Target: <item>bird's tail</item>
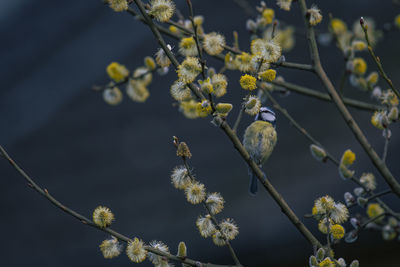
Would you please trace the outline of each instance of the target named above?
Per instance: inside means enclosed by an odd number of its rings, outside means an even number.
[[[249,189],[249,193],[251,196],[255,196],[258,190],[258,179],[256,175],[250,167],[249,168],[248,172],[250,177]],[[265,173],[263,173],[263,174],[265,178]]]

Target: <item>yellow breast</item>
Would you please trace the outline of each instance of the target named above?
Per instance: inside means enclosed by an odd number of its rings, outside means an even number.
[[[277,141],[277,135],[274,127],[269,122],[261,121],[256,121],[247,127],[244,136],[243,143],[245,148],[250,155],[257,164],[261,164],[265,162],[271,154]]]

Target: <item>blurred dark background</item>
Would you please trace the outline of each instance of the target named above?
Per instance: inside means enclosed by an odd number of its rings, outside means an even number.
[[[143,56],[155,54],[157,46],[149,29],[126,13],[115,13],[99,1],[3,0],[0,4],[0,82],[0,141],[14,158],[36,181],[66,205],[89,217],[97,205],[109,206],[117,217],[113,228],[130,237],[138,236],[146,241],[162,240],[174,254],[179,241],[187,242],[189,257],[222,264],[232,263],[227,249],[214,246],[211,240],[201,238],[195,226],[196,217],[204,213],[201,207],[188,204],[182,193],[170,185],[170,172],[180,162],[171,143],[173,134],[188,143],[193,155],[191,162],[197,176],[211,192],[221,192],[226,201],[226,207],[219,218],[232,217],[240,227],[240,234],[232,243],[244,266],[307,266],[312,248],[296,230],[264,190],[255,197],[248,196],[247,167],[222,131],[210,124],[210,118],[193,120],[185,119],[172,104],[168,87],[176,77],[172,71],[166,76],[155,76],[150,88],[151,96],[145,104],[134,103],[126,97],[121,105],[114,107],[105,104],[100,93],[91,90],[92,85],[107,83],[105,68],[111,61],[117,61],[132,69],[143,64]],[[112,260],[104,260],[97,245],[108,235],[83,225],[56,208],[26,185],[21,176],[2,159],[0,165],[1,186],[0,190],[2,242],[0,248],[2,266],[121,266],[131,264],[125,255]],[[310,155],[308,141],[278,115],[278,145],[264,168],[272,182],[299,216],[309,213],[315,198],[328,193],[341,202],[344,192],[354,189],[353,184],[341,180],[334,165],[317,163]],[[380,190],[387,187],[332,104],[292,94],[288,97],[279,99],[292,115],[338,158],[349,147],[357,154],[356,173],[371,172],[376,173]],[[224,33],[230,43],[233,29],[239,32],[241,48],[248,50],[249,36],[245,28],[247,18],[242,9],[230,0],[193,0],[195,13],[205,15],[204,30]],[[363,266],[398,266],[399,242],[384,242],[378,232],[364,232],[354,244],[341,243],[334,251],[348,262],[358,258]],[[317,1],[324,14],[323,24],[317,27],[325,31],[329,11],[351,24],[361,16],[374,16],[379,29],[387,22],[391,22],[400,9],[389,1]],[[273,0],[266,3],[276,9],[277,17],[297,27],[296,48],[285,55],[288,61],[309,63],[308,50],[302,32],[303,24],[296,3],[291,12],[279,11]],[[376,49],[395,85],[400,85],[399,52],[399,31],[385,33],[385,39]],[[323,63],[333,82],[337,83],[342,72],[343,60],[338,50],[332,45],[320,48]],[[384,142],[380,132],[369,124],[371,113],[350,109],[374,147],[381,154]],[[312,74],[281,68],[277,71],[289,81],[324,91],[319,82]],[[235,104],[230,123],[236,115],[243,92],[238,85],[238,73],[229,73],[228,95],[221,100]],[[398,126],[394,124],[387,163],[395,176],[400,176]],[[347,85],[346,95],[370,101],[369,96]],[[314,220],[304,219],[305,224],[322,240]],[[398,210],[400,202],[391,196],[384,196],[385,200]],[[247,115],[239,130],[240,137],[251,120]],[[176,5],[187,16],[185,1],[179,0]],[[365,52],[362,56],[372,63]],[[221,63],[209,60],[218,67]],[[368,70],[376,70],[371,63]],[[148,261],[141,266],[151,266]]]

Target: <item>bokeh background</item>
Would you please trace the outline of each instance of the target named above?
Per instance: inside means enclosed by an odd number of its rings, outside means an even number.
[[[61,202],[87,216],[99,205],[109,206],[117,217],[112,227],[125,235],[142,237],[145,241],[162,240],[175,253],[179,240],[187,243],[189,257],[222,264],[232,263],[227,249],[214,246],[211,240],[201,238],[195,226],[196,217],[204,213],[201,207],[188,204],[182,193],[171,186],[169,176],[172,169],[180,163],[171,142],[173,134],[188,143],[194,156],[190,162],[197,176],[211,192],[222,192],[227,205],[219,218],[232,217],[240,227],[240,234],[232,243],[244,266],[307,266],[312,249],[281,212],[268,194],[262,190],[255,198],[247,194],[247,167],[224,134],[207,119],[187,120],[178,112],[169,94],[169,86],[175,78],[173,71],[166,76],[156,77],[150,87],[151,96],[145,104],[134,103],[127,98],[117,107],[107,106],[99,93],[91,90],[92,85],[107,83],[105,68],[111,61],[117,61],[132,69],[143,64],[144,55],[153,55],[158,48],[149,29],[128,14],[115,13],[99,1],[3,0],[0,4],[0,124],[0,141],[19,164]],[[108,236],[84,225],[56,208],[28,187],[19,175],[3,159],[0,163],[0,193],[2,241],[0,247],[2,266],[123,266],[131,264],[125,255],[112,260],[104,260],[97,245]],[[316,162],[310,154],[308,141],[278,114],[277,128],[279,140],[274,152],[264,168],[272,182],[299,216],[310,212],[314,199],[326,193],[341,201],[344,192],[354,189],[353,184],[341,180],[335,166]],[[281,104],[338,158],[349,147],[358,154],[355,168],[358,174],[369,171],[376,174],[381,189],[387,188],[333,105],[294,94],[280,99]],[[247,17],[242,8],[230,0],[193,0],[195,13],[205,15],[204,30],[224,33],[230,43],[233,29],[239,32],[241,48],[248,49],[249,37],[245,27]],[[359,259],[363,266],[398,266],[400,246],[398,242],[384,242],[378,232],[362,232],[356,244],[343,243],[335,249],[337,255],[348,260]],[[334,1],[317,1],[325,19],[318,29],[325,31],[329,12],[351,24],[361,16],[373,16],[379,28],[393,19],[400,9],[390,1],[340,0]],[[385,40],[380,42],[376,50],[395,85],[400,85],[399,53],[400,35],[398,31],[385,33]],[[277,17],[297,27],[296,48],[285,55],[288,61],[308,63],[309,57],[297,4],[290,13],[276,9],[275,1],[265,1],[277,10]],[[320,48],[323,63],[333,82],[337,83],[342,72],[343,60],[338,50],[332,45]],[[379,131],[369,124],[371,112],[350,109],[376,150],[382,152],[384,141]],[[277,71],[289,81],[324,91],[319,82],[312,74],[281,68]],[[238,85],[238,73],[229,73],[229,94],[222,99],[235,104],[230,123],[237,113],[240,101],[244,94]],[[400,176],[398,126],[394,125],[387,163],[396,176]],[[346,95],[370,101],[369,96],[347,85]],[[302,219],[322,241],[314,220]],[[391,196],[384,196],[385,200],[399,210],[399,201]],[[252,119],[246,115],[239,129],[240,136]],[[186,1],[176,0],[178,8],[187,16]],[[148,261],[140,266],[151,266]],[[365,52],[363,56],[373,63]],[[221,63],[209,60],[215,66]],[[368,69],[375,70],[372,63]],[[248,1],[255,5],[259,1]]]

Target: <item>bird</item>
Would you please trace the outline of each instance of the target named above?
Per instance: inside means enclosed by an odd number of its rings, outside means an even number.
[[[273,110],[267,107],[261,107],[260,110],[255,117],[254,121],[246,128],[243,139],[243,144],[246,150],[249,154],[251,158],[257,165],[261,167],[263,163],[267,160],[272,153],[277,141],[277,134],[275,129],[276,123],[276,116]],[[249,188],[249,193],[254,196],[257,192],[258,183],[257,178],[254,172],[249,168],[250,181]]]

